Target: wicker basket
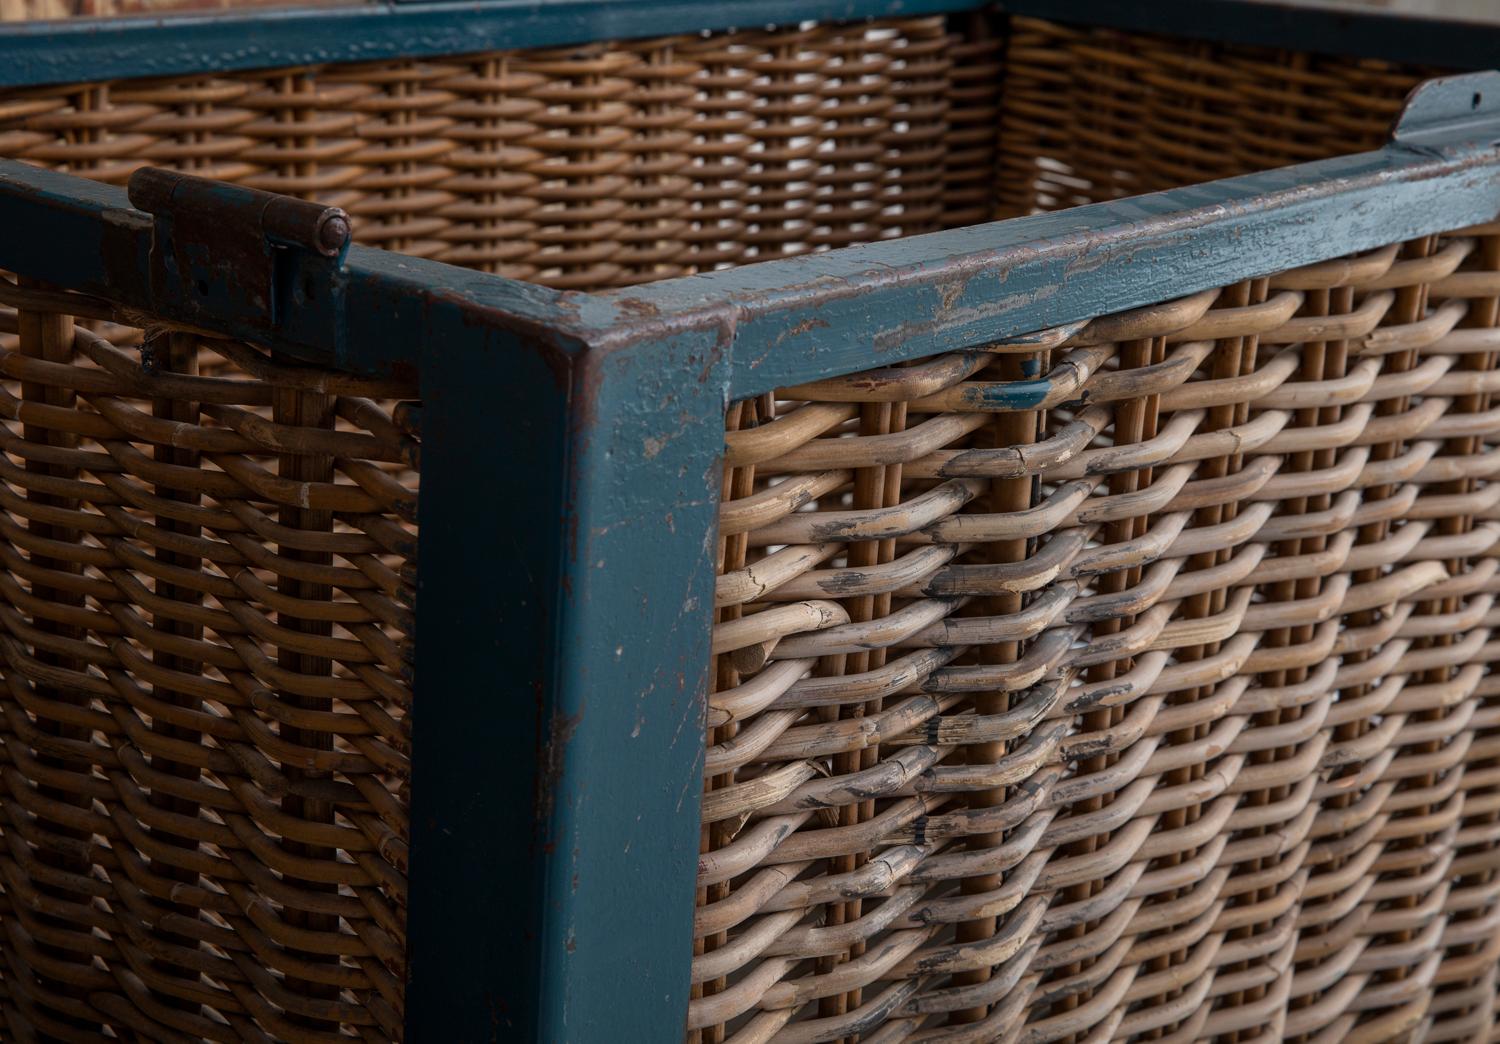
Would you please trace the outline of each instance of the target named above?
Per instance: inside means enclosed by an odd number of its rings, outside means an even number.
[[[1500,227],[1455,230],[1066,327],[736,401],[727,412],[689,1040],[693,1041],[1495,1040],[1500,953],[1500,679],[1489,674],[1500,517],[1495,404]],[[399,1040],[403,1034],[411,678],[409,661],[421,431],[414,384],[334,375],[237,341],[158,327],[100,301],[19,280],[0,287],[5,458],[0,458],[0,1003],[7,1039]],[[137,166],[164,166],[345,207],[360,242],[567,290],[590,291],[1081,204],[1378,147],[1406,91],[1433,70],[1016,21],[1005,34],[969,15],[674,37],[413,61],[0,92],[0,155],[121,184]],[[997,410],[995,396],[1046,377],[1047,399]]]

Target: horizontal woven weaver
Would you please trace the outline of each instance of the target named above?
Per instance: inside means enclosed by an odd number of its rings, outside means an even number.
[[[120,184],[141,165],[163,166],[345,207],[359,242],[564,288],[594,289],[800,252],[984,221],[989,218],[999,85],[998,42],[938,16],[879,23],[715,34],[399,62],[0,91],[0,154]]]

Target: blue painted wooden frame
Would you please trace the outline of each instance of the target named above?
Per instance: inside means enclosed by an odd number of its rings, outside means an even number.
[[[460,55],[502,49],[550,46],[769,25],[934,14],[983,8],[989,0],[715,0],[706,4],[699,0],[420,0],[416,2],[376,2],[328,6],[295,6],[243,11],[0,23],[0,88],[304,66],[328,63]]]
[[[416,373],[424,400],[409,938],[408,1039],[669,1040],[681,1034],[688,996],[724,407],[732,400],[794,383],[1031,332],[1397,241],[1500,218],[1500,73],[1433,81],[1417,91],[1383,150],[1111,203],[594,294],[560,292],[357,246],[292,315],[235,317],[210,326],[334,368],[365,374]],[[117,189],[0,160],[0,267],[162,317],[205,321],[189,287],[145,280],[155,228]]]
[[[1281,0],[1155,0],[1149,3],[1121,3],[1116,0],[711,0],[385,0],[371,2],[135,16],[0,23],[0,87],[32,86],[473,53],[489,50],[560,45],[681,33],[685,29],[714,30],[819,21],[922,15],[988,9],[1002,15],[1028,15],[1072,23],[1382,59],[1454,70],[1490,68],[1500,53],[1500,22],[1370,9],[1318,8]]]

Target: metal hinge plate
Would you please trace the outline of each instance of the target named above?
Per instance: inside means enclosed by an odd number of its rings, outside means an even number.
[[[342,209],[157,168],[143,168],[132,175],[127,189],[132,206],[153,216],[149,279],[154,300],[176,302],[178,317],[190,322],[195,315],[214,320],[213,326],[231,319],[273,334],[297,325],[301,312],[326,314],[332,298],[342,294],[344,262],[350,242],[350,221]]]

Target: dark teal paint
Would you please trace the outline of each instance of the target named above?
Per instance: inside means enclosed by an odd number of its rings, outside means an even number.
[[[999,382],[975,382],[964,386],[963,391],[965,402],[974,408],[999,411],[1012,411],[1033,409],[1042,403],[1053,390],[1053,384],[1049,379],[1041,378]]]
[[[545,1041],[676,1040],[685,1030],[699,833],[705,695],[708,690],[724,411],[728,386],[727,330],[711,329],[676,334],[623,350],[591,348],[578,360],[570,395],[571,425],[568,498],[558,522],[566,535],[554,698],[548,713],[554,858],[547,863],[543,928],[545,981],[538,1038]]]
[[[449,0],[426,3],[373,3],[334,7],[294,7],[239,13],[207,12],[156,17],[101,18],[0,23],[0,86],[28,86],[407,58],[446,57],[499,49],[551,46],[729,28],[759,28],[772,24],[920,15],[979,8],[981,0],[670,0]]]
[[[341,266],[329,266],[326,259],[293,257],[288,276],[291,286],[317,286],[310,300],[305,295],[289,297],[282,315],[242,307],[206,311],[196,293],[196,283],[218,284],[225,274],[212,266],[169,280],[152,280],[153,218],[132,208],[122,189],[0,158],[0,269],[22,272],[45,281],[106,297],[127,307],[262,343],[301,358],[368,376],[414,371],[425,341],[431,341],[423,322],[431,300],[471,305],[480,318],[501,317],[532,330],[560,325],[559,294],[545,288],[356,245],[349,248]],[[225,193],[225,206],[235,206],[236,193]]]
[[[724,332],[690,332],[638,349],[608,351],[573,343],[555,352],[513,333],[465,334],[466,313],[432,321],[443,348],[423,360],[424,456],[417,659],[419,690],[414,788],[409,1023],[423,1040],[673,1040],[684,1032],[698,845],[704,698],[708,684],[722,428],[727,389]]]
[[[562,568],[563,463],[568,449],[567,397],[541,351],[510,331],[469,326],[460,308],[429,319],[429,332],[448,346],[422,366],[423,426],[416,624],[407,1007],[409,1040],[535,1040],[544,978],[543,883],[550,827],[539,813],[538,787],[545,785],[541,756],[559,647],[557,635]],[[500,415],[509,427],[488,454],[474,452],[476,439]],[[504,379],[477,380],[486,371]]]
[[[246,187],[153,168],[141,168],[130,177],[128,197],[134,207],[151,215],[150,279],[152,300],[173,300],[195,323],[219,317],[286,331],[305,315],[309,296],[327,298],[335,309],[343,307],[349,222],[343,211]],[[331,219],[343,233],[325,250],[313,233]]]
[[[704,697],[707,690],[726,355],[718,338],[687,334],[641,349],[607,352],[576,344],[542,344],[499,319],[476,326],[473,308],[449,305],[428,314],[434,349],[422,358],[424,421],[417,640],[409,1020],[413,1040],[663,1040],[680,1038],[687,1001],[698,844]]]

